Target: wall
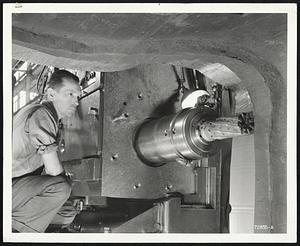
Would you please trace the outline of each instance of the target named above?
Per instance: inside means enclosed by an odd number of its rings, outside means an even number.
[[[230,216],[230,233],[254,233],[254,222],[255,188],[255,166],[254,135],[249,136],[234,138],[232,142],[232,149],[230,179],[230,202],[232,209]]]

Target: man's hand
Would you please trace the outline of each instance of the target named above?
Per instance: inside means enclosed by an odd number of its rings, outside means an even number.
[[[64,169],[62,165],[59,160],[57,153],[57,152],[54,151],[46,154],[44,154],[42,156],[42,158],[45,168],[46,175],[47,174],[51,176],[56,176],[64,172]]]
[[[65,172],[64,175],[65,176],[68,183],[72,186],[73,181],[72,178],[72,174],[68,172]]]

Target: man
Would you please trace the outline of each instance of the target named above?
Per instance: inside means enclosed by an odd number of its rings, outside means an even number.
[[[58,157],[58,153],[60,137],[60,120],[65,117],[69,117],[73,115],[78,105],[78,98],[81,94],[78,77],[71,73],[65,70],[58,70],[52,74],[47,87],[45,101],[40,104],[35,104],[27,106],[20,110],[13,120],[13,133],[12,194],[12,226],[13,232],[44,232],[56,214],[69,197],[71,192],[71,186],[69,181],[65,174],[64,169]]]

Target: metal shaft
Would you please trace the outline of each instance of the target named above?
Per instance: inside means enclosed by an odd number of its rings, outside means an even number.
[[[228,138],[238,137],[239,136],[252,134],[254,131],[254,125],[253,112],[243,113],[235,117],[221,117],[216,119],[212,121],[206,121],[199,124],[200,133],[202,138],[209,142],[215,141],[216,140],[220,140]]]

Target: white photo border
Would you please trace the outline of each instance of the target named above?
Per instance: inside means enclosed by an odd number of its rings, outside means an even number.
[[[122,242],[133,243],[140,242],[163,243],[167,242],[186,243],[215,242],[296,242],[297,228],[297,198],[296,179],[297,172],[296,165],[297,161],[296,156],[297,152],[296,147],[297,87],[297,4],[272,4],[268,3],[252,4],[200,4],[196,3],[184,4],[161,3],[161,4],[148,3],[106,4],[102,3],[94,4],[73,4],[53,3],[49,4],[45,3],[17,3],[13,4],[7,3],[3,5],[3,89],[3,162],[3,242],[108,242],[113,243]],[[43,233],[39,234],[35,233],[12,233],[11,230],[11,171],[12,153],[11,149],[12,143],[12,84],[11,80],[12,68],[12,14],[15,13],[157,13],[155,12],[175,13],[286,13],[288,17],[287,89],[287,175],[288,179],[287,188],[287,200],[288,204],[287,213],[287,233],[281,234],[186,234],[130,234],[104,233],[100,234],[90,233],[64,233],[52,234]]]

